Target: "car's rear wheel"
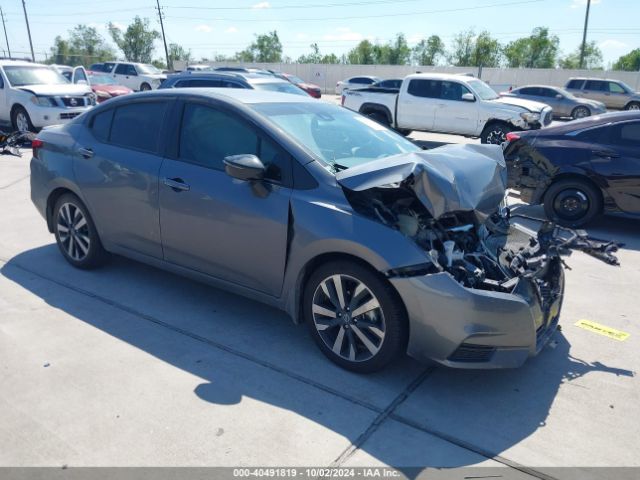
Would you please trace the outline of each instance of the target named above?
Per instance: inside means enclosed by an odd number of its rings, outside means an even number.
[[[487,125],[486,125],[480,136],[482,144],[495,144],[500,145],[506,141],[506,137],[507,133],[513,131],[513,127],[506,123],[502,122],[493,122]]]
[[[95,268],[103,264],[107,258],[107,253],[103,247],[92,219],[83,203],[74,194],[64,194],[57,201],[53,210],[53,222],[56,241],[61,252],[67,261],[75,267],[82,269],[90,269]]]
[[[633,110],[635,111],[640,110],[640,102],[631,102],[624,108],[627,110]]]
[[[591,114],[590,110],[586,107],[582,106],[577,106],[579,107],[574,108],[570,116],[574,119],[578,119],[587,117],[591,115]]]
[[[11,115],[12,125],[14,130],[23,131],[28,131],[35,132],[36,130],[34,126],[31,121],[30,117],[27,111],[21,106],[16,106],[13,110]]]
[[[144,82],[146,83],[142,83],[140,87],[140,91],[147,91],[151,90],[151,86],[148,83]]]
[[[387,117],[387,116],[380,112],[374,111],[366,114],[371,119],[384,126],[389,127],[390,125],[389,121]]]
[[[311,334],[323,353],[333,362],[346,369],[362,373],[372,372],[383,368],[406,349],[408,330],[405,310],[397,294],[386,280],[368,268],[357,263],[349,261],[334,261],[321,266],[311,275],[306,284],[303,299],[303,311],[306,322]]]
[[[588,182],[578,179],[567,179],[555,182],[548,189],[543,198],[545,213],[549,219],[564,226],[575,227],[581,226],[587,223],[595,217],[601,210],[602,206],[602,202],[600,194],[596,188]]]

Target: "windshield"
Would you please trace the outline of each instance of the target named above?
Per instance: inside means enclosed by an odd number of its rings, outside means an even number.
[[[378,159],[409,152],[420,152],[420,148],[394,132],[366,117],[334,105],[316,103],[264,103],[252,105],[254,109],[278,127],[282,129],[329,167],[330,171],[335,172]]]
[[[492,100],[498,98],[497,94],[491,87],[481,80],[476,79],[474,80],[470,80],[468,83],[479,97],[483,100]]]
[[[111,77],[107,75],[101,74],[90,74],[89,77],[90,84],[95,85],[117,85],[117,82]]]
[[[135,66],[138,73],[145,74],[162,74],[161,70],[150,64],[139,64]]]
[[[295,94],[299,95],[308,96],[306,92],[295,86],[287,82],[277,81],[279,82],[267,82],[253,83],[254,88],[262,90],[273,91],[277,92]]]
[[[51,85],[66,84],[70,83],[64,76],[51,68],[38,66],[3,66],[5,73],[11,85],[15,87],[34,85]]]

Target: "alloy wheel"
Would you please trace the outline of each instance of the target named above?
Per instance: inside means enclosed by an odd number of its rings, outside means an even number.
[[[634,103],[630,105],[628,109],[631,110],[640,110],[640,104],[636,103]]]
[[[384,342],[386,329],[384,314],[378,300],[371,290],[361,281],[349,275],[336,274],[324,279],[317,287],[313,296],[312,310],[314,325],[325,345],[340,357],[351,362],[360,362],[368,360],[375,356],[380,350]]]
[[[19,131],[29,131],[29,122],[24,112],[18,112],[16,115],[16,126]]]
[[[495,144],[500,145],[506,141],[506,133],[503,129],[498,128],[489,132],[486,138],[488,144]]]
[[[574,112],[574,117],[575,119],[584,118],[590,116],[590,112],[587,108],[583,107],[578,107]]]
[[[59,240],[62,246],[70,258],[76,261],[81,261],[88,255],[91,244],[89,228],[86,218],[80,208],[72,203],[64,203],[60,207],[56,225]]]

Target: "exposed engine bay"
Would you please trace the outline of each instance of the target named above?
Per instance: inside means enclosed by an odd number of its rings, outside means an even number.
[[[517,213],[513,214],[505,206],[506,170],[499,147],[468,145],[444,147],[396,159],[395,163],[386,162],[382,176],[372,169],[337,174],[346,196],[355,211],[399,231],[427,252],[428,262],[419,268],[394,270],[389,275],[409,276],[448,272],[464,287],[511,293],[522,278],[528,278],[535,284],[539,293],[548,292],[556,287],[555,281],[564,262],[561,258],[578,249],[611,265],[619,264],[615,254],[619,244],[589,238],[585,232],[562,227],[550,222]]]

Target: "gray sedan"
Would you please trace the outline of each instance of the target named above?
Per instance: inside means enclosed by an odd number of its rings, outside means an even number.
[[[557,327],[563,291],[563,271],[559,254],[568,252],[575,242],[595,247],[579,234],[571,241],[556,238],[554,229],[543,225],[544,243],[539,243],[509,218],[508,212],[500,207],[505,192],[506,172],[501,150],[498,146],[456,145],[425,152],[411,142],[364,116],[308,97],[240,89],[169,89],[112,99],[66,125],[43,130],[33,142],[31,198],[54,236],[64,258],[76,268],[94,268],[107,261],[109,253],[122,255],[244,295],[286,311],[296,321],[304,321],[322,352],[341,367],[364,373],[379,369],[404,352],[420,359],[432,359],[453,367],[492,368],[517,366],[540,351]]]
[[[579,98],[561,88],[548,86],[540,86],[532,85],[516,88],[509,92],[500,93],[501,96],[513,97],[517,97],[544,103],[552,107],[554,117],[559,118],[569,118],[578,119],[607,112],[604,103],[583,98]]]

